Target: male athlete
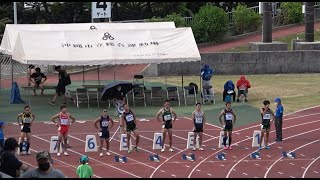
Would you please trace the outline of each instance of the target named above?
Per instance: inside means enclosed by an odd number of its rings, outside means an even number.
[[[270,128],[271,116],[274,121],[274,112],[269,108],[270,102],[271,101],[265,100],[264,102],[263,100],[264,107],[261,108],[260,111],[262,119],[261,128],[261,139],[260,141],[259,150],[262,150],[262,144],[263,140],[265,140],[265,147],[266,149],[270,149],[269,145],[268,147],[269,137]],[[264,134],[266,134],[266,137],[264,138]]]
[[[31,126],[35,118],[35,115],[31,113],[30,107],[29,106],[25,106],[24,108],[24,112],[18,114],[17,119],[19,126],[21,126],[21,134],[20,136],[21,140],[19,145],[20,151],[20,155],[22,155],[22,150],[23,144],[25,137],[27,138],[27,142],[26,149],[27,155],[30,155],[29,151],[30,145],[30,140]],[[21,119],[21,124],[20,121],[20,117]]]
[[[55,115],[51,118],[51,120],[58,128],[58,137],[57,148],[58,152],[57,155],[59,158],[60,154],[60,144],[62,141],[63,139],[64,143],[64,147],[63,151],[65,156],[68,156],[67,150],[68,138],[68,134],[69,126],[73,123],[75,122],[75,118],[67,112],[67,107],[65,104],[61,104],[60,107],[61,112]],[[58,123],[55,122],[55,118],[56,120],[58,117],[59,119]],[[69,118],[73,119],[72,120],[72,122],[69,121]]]
[[[223,125],[224,136],[223,140],[224,150],[228,150],[226,149],[232,150],[231,144],[232,140],[232,136],[233,126],[236,121],[236,116],[234,112],[231,108],[231,102],[227,102],[226,104],[226,108],[220,113],[219,118],[220,123]],[[227,148],[226,143],[226,142],[229,137],[229,144]],[[224,121],[221,120],[222,116],[224,116]]]
[[[200,146],[202,146],[203,128],[204,124],[206,123],[205,114],[201,109],[201,103],[197,103],[196,106],[196,110],[192,113],[192,117],[194,124],[194,130],[193,128],[194,136],[194,146],[193,151],[197,150],[196,149],[196,143],[198,138],[197,137],[199,134],[199,150],[203,151],[204,149]]]
[[[164,147],[166,135],[168,132],[169,140],[169,151],[172,152],[174,151],[172,147],[172,130],[173,124],[175,121],[177,117],[177,115],[171,107],[170,109],[170,102],[169,100],[165,100],[163,109],[162,107],[156,115],[156,119],[160,122],[161,122],[160,117],[161,114],[162,118],[162,131],[163,135],[162,146],[161,152],[164,152],[165,150],[165,145]],[[171,116],[173,115],[174,117]]]
[[[131,133],[132,131],[135,136],[136,140],[136,142],[135,147],[134,147],[137,152],[139,152],[138,146],[139,142],[139,133],[136,126],[137,124],[136,118],[134,113],[133,112],[129,107],[129,105],[125,103],[124,106],[125,111],[123,113],[121,116],[121,121],[120,128],[122,127],[125,132],[126,130],[127,137],[128,149],[128,153],[131,153],[131,148],[129,147],[130,143]]]
[[[100,142],[100,147],[99,145],[100,157],[104,156],[103,155],[102,150],[103,142],[106,141],[106,148],[107,150],[106,155],[108,156],[112,155],[109,152],[109,130],[113,127],[114,123],[113,119],[107,114],[107,110],[105,109],[103,109],[101,116],[96,119],[94,123],[94,126],[101,131],[99,132]],[[109,126],[109,122],[111,122],[111,126]],[[98,127],[98,122],[100,126],[100,128],[98,128]]]

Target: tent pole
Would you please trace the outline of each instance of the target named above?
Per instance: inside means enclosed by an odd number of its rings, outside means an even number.
[[[1,90],[1,86],[2,74],[2,64],[4,57],[3,59],[3,55],[2,58],[0,60],[0,90]],[[1,91],[0,91],[0,92],[1,92]]]
[[[85,80],[84,75],[85,67],[83,65],[83,84],[85,84]]]
[[[13,60],[11,56],[11,83],[13,83]]]
[[[98,85],[100,85],[100,65],[97,66],[98,82]]]
[[[200,97],[201,97],[202,89],[201,74],[201,60],[199,61],[200,73],[200,79],[199,77],[200,83],[199,82],[200,85],[200,89],[199,87],[200,92],[198,93],[200,93]],[[202,95],[202,101],[203,99],[203,93]]]
[[[167,88],[167,68],[165,68],[165,78],[166,90]]]
[[[182,76],[182,90],[184,86],[184,79],[182,67],[182,63],[181,61],[180,72]]]

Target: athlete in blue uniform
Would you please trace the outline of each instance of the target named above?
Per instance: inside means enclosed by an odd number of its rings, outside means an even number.
[[[174,151],[172,147],[172,130],[173,124],[175,121],[177,117],[177,115],[171,107],[170,109],[170,102],[169,100],[165,100],[163,109],[162,107],[156,115],[156,119],[160,122],[160,114],[162,117],[162,131],[163,135],[162,146],[161,152],[164,152],[165,150],[165,145],[164,147],[166,135],[168,132],[169,140],[169,151],[172,152]]]
[[[94,122],[94,126],[98,129],[99,129],[100,144],[99,149],[100,153],[100,157],[104,156],[103,155],[102,150],[104,140],[105,142],[106,140],[106,151],[107,149],[106,155],[110,156],[111,155],[109,152],[109,130],[113,127],[114,123],[113,119],[107,114],[107,110],[105,109],[103,109],[100,117],[97,118]],[[111,123],[111,126],[109,126],[109,123]],[[100,129],[98,126],[99,123]]]
[[[201,109],[201,103],[197,103],[196,106],[196,110],[192,113],[192,117],[194,126],[193,130],[194,134],[194,146],[193,151],[197,150],[196,149],[196,142],[198,138],[197,137],[199,134],[199,150],[203,151],[204,149],[202,147],[202,141],[203,133],[204,127],[203,129],[205,122],[206,124],[205,114]]]
[[[231,102],[227,102],[226,104],[226,108],[220,113],[219,118],[220,123],[223,125],[224,135],[223,141],[224,149],[225,150],[230,149],[228,150],[232,150],[231,144],[232,140],[232,136],[233,126],[236,120],[236,116],[234,112],[231,108]],[[229,137],[229,147],[226,146],[226,141]],[[221,120],[222,116],[224,117],[224,121]]]
[[[135,115],[131,109],[130,109],[128,104],[124,104],[124,108],[125,110],[121,116],[121,122],[120,126],[126,131],[127,135],[127,140],[128,144],[130,142],[131,132],[135,135],[136,140],[136,144],[135,147],[134,147],[137,152],[139,152],[138,146],[139,142],[139,133],[137,129],[137,123]],[[128,153],[131,153],[131,148],[128,148]]]
[[[270,149],[269,145],[268,147],[269,138],[270,124],[274,118],[274,112],[269,108],[270,102],[271,101],[265,100],[264,102],[263,100],[264,108],[263,106],[260,110],[262,120],[261,127],[261,138],[259,148],[260,151],[262,148],[262,144],[263,140],[265,140],[265,147],[266,149]],[[266,134],[266,137],[264,138],[264,134]],[[272,115],[272,119],[271,121],[271,117]]]
[[[28,156],[29,154],[30,143],[30,139],[31,127],[33,122],[35,118],[35,115],[31,113],[30,107],[29,106],[25,106],[24,108],[24,112],[19,114],[18,113],[17,119],[18,123],[21,127],[21,136],[20,134],[21,141],[19,145],[20,147],[20,152],[22,152],[23,142],[25,137],[27,138],[27,142],[26,151]],[[20,117],[21,119],[21,124],[20,121]],[[21,153],[20,155],[22,155]]]

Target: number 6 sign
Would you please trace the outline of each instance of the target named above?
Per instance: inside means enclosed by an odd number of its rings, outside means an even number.
[[[85,148],[85,152],[98,152],[97,145],[96,136],[94,135],[87,135],[86,138]]]
[[[92,2],[92,19],[99,18],[111,18],[111,2]]]

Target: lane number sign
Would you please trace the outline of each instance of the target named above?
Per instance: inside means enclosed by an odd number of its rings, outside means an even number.
[[[111,2],[92,2],[92,17],[93,19],[100,18],[111,18]]]

